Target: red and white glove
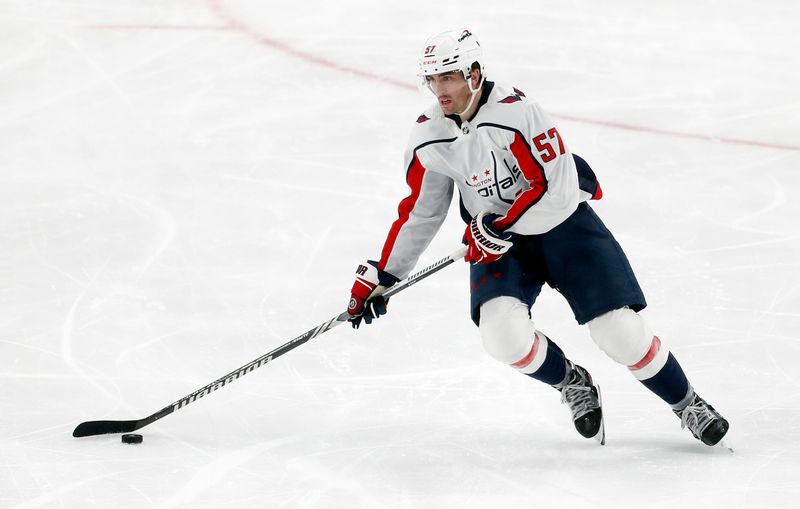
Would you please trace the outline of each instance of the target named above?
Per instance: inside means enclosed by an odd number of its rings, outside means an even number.
[[[368,324],[387,312],[388,299],[383,298],[382,294],[386,289],[400,281],[396,277],[380,269],[377,262],[370,260],[363,264],[359,265],[356,271],[356,277],[351,292],[351,296],[347,310],[351,317],[350,321],[353,327],[357,329],[361,325],[362,318]]]
[[[498,215],[482,212],[472,220],[466,229],[463,240],[469,247],[464,261],[487,264],[499,259],[510,250],[513,244],[515,234],[511,232],[500,232],[494,226],[494,222]]]

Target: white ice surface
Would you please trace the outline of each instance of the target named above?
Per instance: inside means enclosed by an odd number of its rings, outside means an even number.
[[[253,0],[3,0],[0,14],[0,507],[314,507],[772,508],[797,506],[800,462],[800,205],[796,197],[800,176],[800,4],[793,1],[533,1],[273,2]],[[517,85],[556,116],[568,145],[591,162],[602,182],[606,197],[594,206],[624,246],[651,303],[644,315],[682,363],[696,389],[729,418],[735,454],[704,447],[681,428],[667,407],[599,351],[556,293],[545,290],[533,312],[538,326],[591,371],[604,389],[608,439],[605,448],[577,436],[555,392],[488,358],[468,317],[467,266],[449,268],[393,300],[390,315],[357,333],[339,327],[226,388],[143,429],[143,445],[123,446],[116,435],[76,439],[70,433],[81,420],[142,418],[333,316],[344,308],[355,264],[377,254],[405,191],[401,158],[409,127],[430,99],[414,89],[415,53],[429,34],[465,23],[483,39],[490,78]],[[463,227],[454,213],[420,263],[431,263],[456,247]]]

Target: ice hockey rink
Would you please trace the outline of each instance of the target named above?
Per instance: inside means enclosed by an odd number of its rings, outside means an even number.
[[[794,1],[531,1],[277,2],[253,0],[2,0],[0,9],[0,508],[262,507],[277,508],[771,508],[795,506],[800,495],[800,227],[800,56],[800,6]],[[339,326],[238,381],[142,429],[144,443],[126,446],[117,435],[73,439],[71,432],[82,420],[143,418],[344,311],[356,264],[377,256],[406,189],[401,156],[412,124],[432,98],[416,88],[416,57],[429,34],[467,26],[482,40],[490,79],[520,88],[553,115],[569,148],[592,163],[606,196],[592,205],[623,245],[649,300],[645,318],[682,364],[695,388],[731,421],[730,452],[696,442],[667,407],[598,349],[556,292],[545,289],[532,317],[575,361],[587,367],[603,389],[608,441],[604,447],[577,435],[557,392],[489,358],[468,315],[467,265],[450,266],[392,299],[389,315],[359,331]],[[454,206],[441,232],[419,262],[427,265],[457,249],[464,227]]]

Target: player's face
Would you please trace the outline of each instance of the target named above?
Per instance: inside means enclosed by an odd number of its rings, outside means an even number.
[[[467,82],[461,72],[455,71],[425,77],[432,91],[437,98],[439,104],[445,114],[448,115],[463,112],[466,108],[469,102],[471,95]]]

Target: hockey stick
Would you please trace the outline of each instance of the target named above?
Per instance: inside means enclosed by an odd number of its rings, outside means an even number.
[[[269,352],[169,405],[147,417],[137,420],[117,421],[105,420],[84,422],[78,425],[73,432],[73,437],[81,437],[115,433],[130,433],[150,424],[237,380],[247,374],[316,337],[347,321],[351,317],[346,311]],[[403,281],[389,288],[383,295],[388,298],[406,289],[445,267],[464,257],[466,253],[466,247],[461,247],[450,255],[411,275]]]

